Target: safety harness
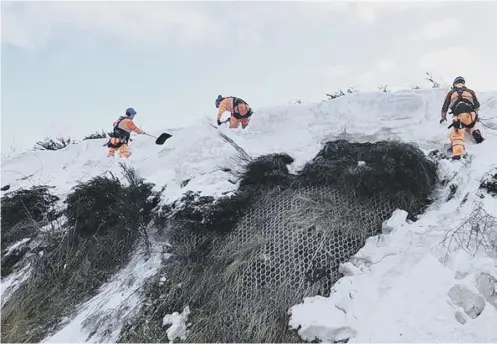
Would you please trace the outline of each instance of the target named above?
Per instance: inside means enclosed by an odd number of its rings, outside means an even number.
[[[130,133],[119,127],[120,123],[125,119],[130,118],[127,116],[121,116],[116,123],[116,124],[113,129],[113,132],[109,134],[109,137],[119,139],[120,141],[114,144],[110,141],[112,140],[110,138],[107,145],[110,148],[119,148],[124,144],[128,144],[130,137]]]
[[[233,112],[231,115],[238,120],[252,116],[253,112],[252,110],[246,102],[240,98],[231,96],[232,99],[233,97]],[[237,112],[237,106],[243,104],[247,106],[248,108],[248,113],[245,115],[244,116]]]
[[[474,105],[469,99],[463,98],[462,93],[468,89],[464,86],[460,88],[456,88],[456,90],[458,97],[455,103],[451,106],[451,110],[450,114],[454,116],[458,116],[463,113],[468,113],[470,114],[475,113],[473,120],[470,124],[465,124],[458,119],[452,122],[453,123],[447,127],[449,128],[454,127],[457,129],[468,128],[470,129],[474,127],[478,119],[478,115],[475,110]]]

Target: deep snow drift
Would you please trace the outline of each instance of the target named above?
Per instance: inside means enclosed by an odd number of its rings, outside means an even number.
[[[385,225],[385,233],[369,239],[365,247],[341,268],[344,277],[336,284],[330,297],[310,297],[291,308],[290,326],[296,329],[303,340],[347,340],[351,342],[406,341],[497,341],[496,260],[495,236],[484,232],[485,241],[471,238],[472,227],[462,226],[469,216],[477,217],[481,209],[492,215],[497,214],[497,199],[479,188],[481,181],[496,165],[497,132],[478,125],[487,141],[475,146],[469,138],[467,146],[470,158],[459,161],[440,160],[438,175],[449,182],[437,191],[437,199],[416,222],[407,221],[401,209]],[[251,156],[282,152],[290,154],[295,160],[291,167],[294,171],[299,169],[321,149],[324,142],[340,138],[362,142],[394,139],[417,144],[427,155],[434,150],[444,151],[448,142],[446,124],[438,124],[441,104],[446,90],[437,89],[385,93],[375,92],[348,95],[331,101],[257,110],[248,129],[231,131],[224,127],[220,128]],[[202,191],[203,195],[219,196],[235,188],[220,167],[232,165],[233,148],[220,140],[217,130],[201,122],[195,126],[173,131],[173,137],[162,146],[157,146],[148,137],[137,137],[131,147],[133,154],[127,163],[134,166],[140,176],[158,187],[167,186],[161,197],[164,204],[176,200],[187,190]],[[109,283],[101,288],[100,294],[82,305],[74,318],[66,320],[61,330],[46,338],[47,342],[88,341],[115,341],[126,320],[131,321],[142,301],[139,291],[146,278],[156,273],[159,267],[160,253],[145,261],[137,251],[135,258]],[[2,161],[2,186],[10,184],[9,192],[34,185],[46,184],[55,186],[55,195],[64,199],[76,182],[89,179],[108,170],[119,172],[116,161],[105,157],[104,139],[86,141],[57,152],[30,152]],[[29,274],[28,267],[2,279],[2,303]],[[486,118],[496,116],[497,92],[479,94],[482,105],[480,116]],[[176,322],[169,331],[171,339],[183,337],[186,326]],[[189,308],[173,317],[163,313],[165,323],[188,319]],[[489,120],[484,122],[495,125],[497,120]]]

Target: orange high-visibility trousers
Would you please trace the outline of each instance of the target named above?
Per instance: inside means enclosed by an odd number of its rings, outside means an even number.
[[[118,151],[119,158],[120,157],[128,158],[131,154],[131,153],[128,148],[128,144],[124,143],[118,138],[110,138],[110,143],[118,147],[109,147],[108,154],[106,156],[111,157],[115,156],[115,152]]]
[[[238,128],[241,123],[243,129],[244,129],[248,126],[250,119],[250,117],[246,117],[239,120],[232,116],[231,116],[230,120],[230,124],[229,128]]]
[[[465,127],[470,125],[476,120],[476,115],[475,111],[470,113],[463,113],[452,118],[453,122],[455,123],[458,121],[460,121],[462,125],[459,129],[454,125],[449,132],[449,136],[451,143],[452,154],[453,158],[457,158],[462,156],[465,152],[464,137],[466,131],[470,134],[475,130],[476,130],[475,126],[469,128]]]

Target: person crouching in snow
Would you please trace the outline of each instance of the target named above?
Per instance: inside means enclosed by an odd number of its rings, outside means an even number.
[[[453,159],[460,159],[465,152],[464,137],[464,133],[467,132],[471,134],[477,143],[480,143],[484,140],[479,129],[475,128],[478,117],[478,112],[480,104],[474,91],[465,86],[465,79],[462,77],[456,77],[453,83],[453,88],[447,94],[441,110],[441,123],[446,120],[448,110],[450,109],[453,116],[452,123],[449,127],[451,130],[449,134]]]
[[[238,128],[241,123],[243,129],[245,129],[248,125],[253,112],[252,110],[246,102],[240,98],[230,96],[226,97],[219,95],[216,100],[215,103],[216,108],[218,108],[217,119],[217,124],[221,125],[222,123],[220,119],[225,112],[229,111],[231,115],[230,120],[230,124],[229,128]]]
[[[132,108],[128,108],[125,113],[125,116],[121,116],[120,118],[113,122],[114,131],[109,135],[110,137],[107,147],[109,148],[107,156],[112,158],[115,154],[116,150],[118,151],[120,157],[128,158],[131,154],[128,148],[128,143],[130,139],[130,135],[132,131],[136,132],[138,134],[144,134],[144,131],[137,127],[133,121],[134,116],[138,113]]]

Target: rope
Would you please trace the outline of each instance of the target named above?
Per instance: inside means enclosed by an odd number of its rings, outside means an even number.
[[[480,118],[479,121],[484,127],[485,127],[492,130],[497,130],[497,127],[493,127],[488,125],[489,124],[485,124]]]

